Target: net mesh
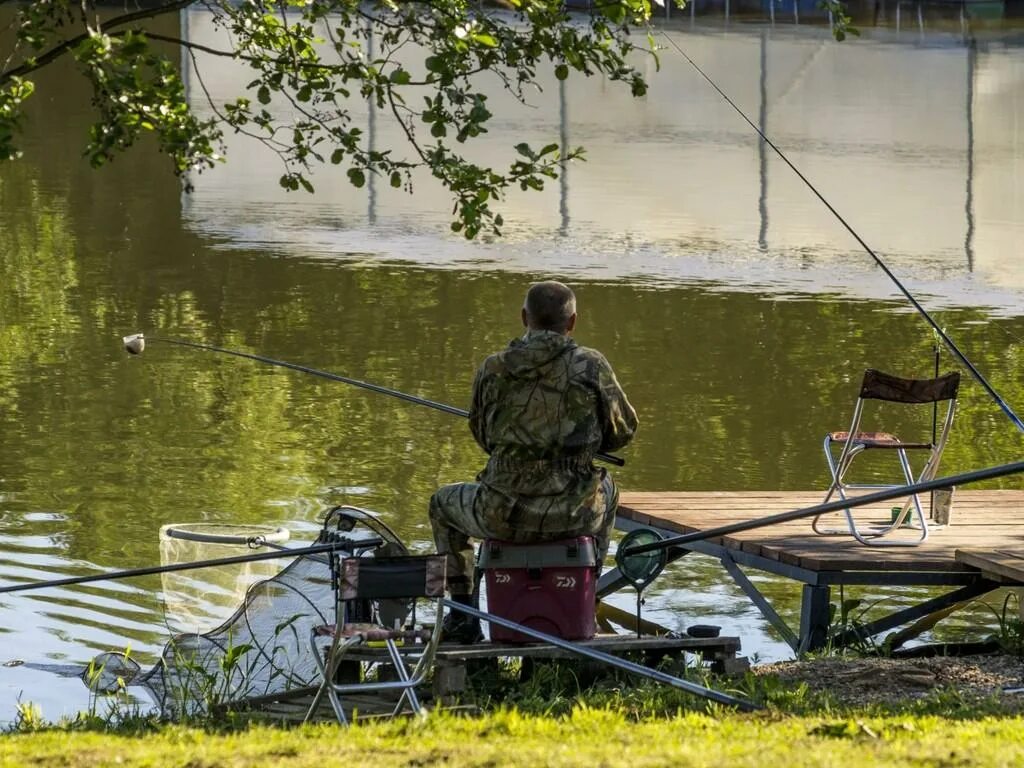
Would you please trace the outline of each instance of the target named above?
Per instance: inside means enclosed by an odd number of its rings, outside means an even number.
[[[244,599],[249,588],[261,581],[272,578],[288,563],[284,560],[266,560],[210,567],[194,570],[163,573],[161,577],[166,626],[172,634],[189,633],[201,634],[219,627]],[[288,530],[266,526],[248,526],[202,523],[164,525],[160,530],[160,550],[162,566],[230,557],[287,541]]]
[[[308,638],[313,627],[334,622],[334,596],[327,554],[298,556],[271,576],[248,584],[233,613],[212,629],[174,633],[167,643],[159,661],[150,669],[127,678],[132,666],[112,658],[115,654],[98,655],[92,666],[106,679],[119,678],[126,685],[145,685],[164,716],[174,718],[200,714],[219,704],[275,694],[316,684],[317,670]],[[329,511],[317,542],[344,541],[344,555],[405,554],[407,550],[395,534],[374,513],[354,507],[339,507]],[[112,673],[102,673],[109,664]]]

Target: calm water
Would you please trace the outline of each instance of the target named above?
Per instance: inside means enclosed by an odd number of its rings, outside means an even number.
[[[120,337],[136,331],[197,340],[305,364],[465,407],[475,364],[518,333],[518,306],[530,281],[553,275],[573,282],[581,304],[579,340],[606,352],[641,416],[642,428],[617,475],[624,490],[807,489],[826,484],[819,437],[845,424],[858,379],[867,365],[924,376],[931,369],[931,334],[855,243],[670,46],[641,102],[594,78],[559,88],[554,80],[524,108],[497,98],[495,127],[478,149],[490,162],[503,162],[521,138],[586,145],[589,159],[542,193],[509,199],[505,240],[470,244],[446,235],[450,205],[424,178],[411,198],[385,186],[355,191],[340,174],[320,173],[316,197],[281,192],[274,162],[240,140],[228,143],[228,164],[196,179],[196,192],[183,197],[163,158],[144,145],[96,173],[78,155],[88,126],[87,99],[58,71],[40,83],[25,160],[0,169],[0,530],[3,584],[159,563],[158,529],[162,523],[204,520],[284,525],[299,542],[311,538],[323,508],[343,501],[379,510],[415,548],[430,548],[425,503],[436,485],[471,477],[484,461],[461,420],[334,383],[222,356],[154,345],[139,359],[121,353]],[[1013,407],[1023,409],[1024,271],[1024,37],[1008,22],[914,7],[890,5],[860,41],[836,46],[824,26],[754,24],[735,18],[676,17],[668,32],[779,144],[907,283]],[[101,650],[125,648],[148,659],[165,641],[159,579],[155,577],[4,597],[0,602],[0,661],[79,664]],[[773,659],[788,654],[716,563],[694,556],[671,570],[650,593],[646,615],[672,627],[711,620],[742,636],[746,652]],[[968,383],[944,468],[951,472],[1018,459],[1022,438],[977,385]],[[8,719],[20,692],[52,718],[85,705],[83,685],[21,666],[0,670],[0,718]],[[792,584],[762,579],[765,590],[794,618],[798,591]],[[230,94],[245,75],[220,67],[204,81],[214,96]],[[394,125],[365,109],[360,116],[380,146],[395,139]],[[193,12],[180,20],[192,40],[215,41],[207,17]]]

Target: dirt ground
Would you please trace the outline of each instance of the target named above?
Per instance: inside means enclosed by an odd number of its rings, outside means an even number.
[[[1024,712],[1024,658],[999,654],[989,655],[908,659],[834,657],[772,663],[755,667],[751,670],[758,675],[772,674],[789,683],[805,682],[811,690],[828,692],[841,704],[859,706],[877,703],[894,704],[923,698],[938,691],[957,691],[965,700],[972,701],[997,696],[1006,709]]]

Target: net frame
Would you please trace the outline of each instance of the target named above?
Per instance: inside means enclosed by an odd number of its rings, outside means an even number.
[[[327,624],[335,608],[335,593],[331,577],[330,558],[326,555],[300,555],[274,576],[249,586],[241,603],[228,618],[210,631],[174,634],[166,643],[159,661],[146,671],[128,678],[114,674],[119,667],[110,658],[121,655],[125,663],[138,664],[123,654],[100,654],[96,659],[112,665],[111,680],[93,690],[97,693],[115,692],[125,685],[145,687],[164,718],[201,715],[213,706],[251,697],[270,695],[313,684],[318,671],[307,639],[313,626]],[[316,543],[345,542],[350,546],[342,551],[348,556],[363,556],[404,554],[409,551],[394,532],[374,512],[357,507],[339,506],[327,511]],[[288,643],[269,644],[287,630]],[[290,610],[288,606],[302,608],[297,613]]]
[[[290,533],[287,528],[259,525],[242,525],[222,523],[177,523],[166,524],[160,528],[160,539],[169,538],[205,543],[228,544],[259,546],[265,544],[281,543],[290,539]],[[227,533],[231,530],[260,531],[253,536]]]

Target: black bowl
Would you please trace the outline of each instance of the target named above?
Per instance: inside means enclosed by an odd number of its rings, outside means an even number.
[[[721,626],[697,624],[689,626],[685,632],[690,636],[696,638],[715,638],[719,637],[721,630]]]

